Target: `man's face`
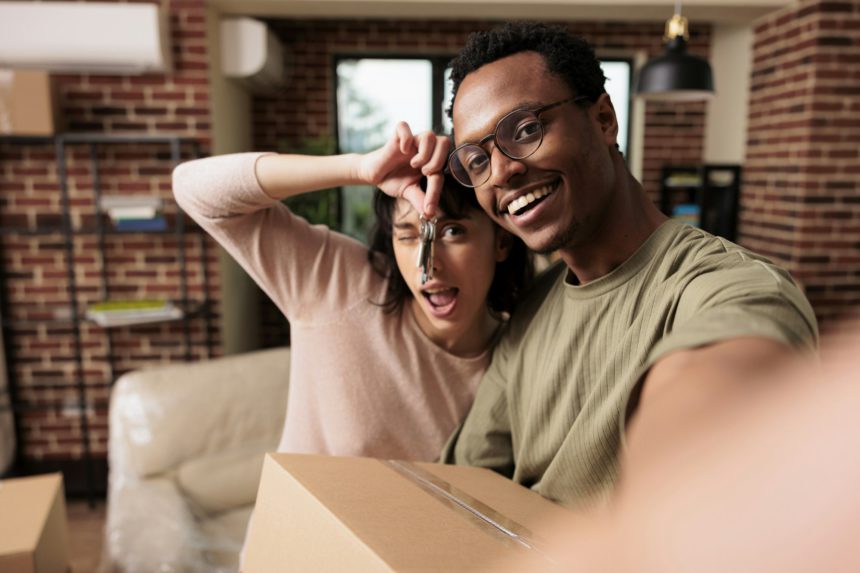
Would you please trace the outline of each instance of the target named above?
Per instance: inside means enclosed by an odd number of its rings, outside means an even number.
[[[491,174],[489,180],[476,188],[478,199],[485,211],[501,226],[521,238],[533,251],[548,252],[586,243],[610,211],[616,182],[616,174],[610,151],[616,144],[617,125],[611,103],[605,94],[594,104],[567,103],[541,114],[544,131],[543,142],[537,151],[527,159],[513,160],[505,156],[489,141],[485,147],[491,155]],[[476,142],[493,131],[499,119],[514,109],[540,107],[575,96],[563,80],[547,71],[543,57],[534,52],[522,52],[485,65],[468,75],[461,84],[455,99],[453,118],[457,146],[465,142]]]

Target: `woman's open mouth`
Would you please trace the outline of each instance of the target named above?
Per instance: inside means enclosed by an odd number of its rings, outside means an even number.
[[[520,216],[524,214],[537,206],[558,189],[559,183],[559,179],[549,184],[539,188],[520,197],[511,202],[507,207],[508,215],[516,216]]]
[[[426,301],[427,300],[430,312],[437,318],[443,318],[449,316],[453,311],[456,305],[459,289],[455,287],[440,287],[426,289],[421,292]]]

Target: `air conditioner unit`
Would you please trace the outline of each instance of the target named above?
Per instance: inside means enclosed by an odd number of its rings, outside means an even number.
[[[96,3],[66,2],[0,2],[0,67],[42,69],[51,71],[111,74],[128,74],[169,71],[171,66],[170,52],[165,14],[158,5],[145,3],[124,4],[100,2]]]
[[[254,93],[262,93],[274,91],[284,86],[286,82],[285,56],[280,42],[264,23],[251,18],[242,17],[223,19],[220,24],[221,38],[221,69],[226,77],[239,80]]]

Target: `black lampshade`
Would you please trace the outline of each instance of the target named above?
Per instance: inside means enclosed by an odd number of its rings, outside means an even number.
[[[645,99],[671,101],[694,101],[708,99],[714,95],[713,75],[709,63],[704,59],[690,54],[686,52],[687,43],[683,34],[668,38],[664,54],[649,61],[642,69],[639,74],[636,91],[637,95]],[[684,32],[686,32],[686,22],[684,22]]]

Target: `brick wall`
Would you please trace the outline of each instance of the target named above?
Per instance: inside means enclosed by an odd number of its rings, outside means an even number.
[[[779,261],[802,281],[825,331],[836,317],[857,308],[860,298],[860,196],[858,192],[860,123],[860,1],[806,1],[762,20],[755,25],[754,56],[750,100],[748,142],[740,230],[742,243]]]
[[[66,386],[75,382],[74,336],[68,317],[70,310],[64,243],[62,234],[38,235],[6,231],[1,238],[5,279],[3,322],[16,393],[22,456],[27,460],[78,459],[83,453],[77,391]],[[169,134],[194,138],[207,153],[211,134],[205,1],[175,0],[168,2],[175,68],[173,73],[132,76],[64,75],[56,77],[65,131],[134,134]],[[83,378],[87,387],[86,414],[91,433],[90,445],[96,456],[105,456],[107,437],[107,404],[112,378],[143,365],[184,359],[182,324],[165,323],[106,331],[90,323],[82,326]],[[60,226],[61,218],[60,187],[53,146],[49,143],[10,141],[0,141],[0,223],[4,228],[31,229]],[[104,255],[108,270],[109,296],[116,298],[180,298],[178,242],[174,235],[108,235]],[[169,145],[163,144],[101,144],[97,147],[102,193],[154,195],[162,197],[169,221],[177,211],[171,193]],[[73,223],[76,227],[94,227],[93,178],[88,145],[72,145],[67,152],[69,193]],[[77,236],[73,242],[75,280],[78,286],[78,311],[101,299],[101,269],[103,261],[95,234]],[[185,241],[189,298],[204,299],[201,258],[206,258],[210,282],[209,297],[218,298],[218,273],[215,247],[192,228]],[[206,356],[204,320],[195,320],[191,323],[194,359]],[[114,372],[108,367],[109,337],[114,358]],[[218,332],[212,331],[216,354],[220,353]],[[188,157],[192,149],[185,144],[183,154]]]
[[[254,143],[256,149],[288,149],[308,138],[334,137],[334,56],[369,54],[377,57],[384,54],[453,55],[463,46],[470,32],[494,27],[496,22],[478,21],[324,20],[275,20],[268,23],[282,41],[289,56],[289,88],[271,97],[257,97],[254,101]],[[667,163],[699,163],[702,159],[703,147],[705,103],[671,104],[650,102],[646,108],[643,166],[643,184],[653,199],[657,200],[661,167]],[[664,23],[643,24],[578,22],[568,25],[573,32],[586,38],[596,49],[632,55],[641,50],[651,55],[661,54]],[[263,337],[265,345],[277,345],[285,339],[284,323],[275,307],[265,300]],[[692,23],[690,51],[708,57],[710,43],[710,26]]]
[[[757,22],[740,242],[777,260],[803,281],[819,316],[825,323],[860,302],[860,206],[856,186],[860,129],[860,0],[832,2],[802,1],[799,6]],[[257,97],[254,103],[255,148],[271,149],[334,133],[333,54],[454,54],[471,31],[494,25],[488,22],[279,20],[270,22],[292,57],[289,89],[272,97]],[[69,131],[168,133],[194,137],[207,151],[211,134],[204,0],[174,0],[169,3],[176,68],[174,74],[119,77],[86,75],[58,76],[62,107]],[[14,365],[20,399],[32,405],[61,402],[68,393],[49,388],[72,377],[72,339],[67,323],[46,324],[43,319],[67,305],[63,244],[59,237],[2,236],[7,286],[7,338],[15,356]],[[45,144],[0,142],[0,220],[4,226],[33,227],[57,224],[59,214],[58,183],[52,147]],[[698,162],[702,156],[705,104],[649,104],[646,110],[644,178],[645,189],[656,199],[660,167],[665,163]],[[108,254],[115,295],[176,296],[176,243],[171,237],[111,237]],[[105,192],[157,194],[172,206],[164,147],[126,146],[101,150]],[[33,410],[21,414],[24,455],[34,458],[79,456],[76,438],[78,421],[73,411]],[[158,361],[177,359],[180,334],[176,324],[116,331],[113,341],[117,372]],[[90,325],[84,329],[85,378],[88,383],[95,451],[104,454],[107,344],[104,332]],[[601,49],[658,53],[661,49],[662,24],[578,23],[569,26]],[[91,221],[91,176],[85,147],[69,153],[70,189],[77,223]],[[75,265],[82,303],[97,299],[99,258],[92,236],[75,240]],[[707,56],[710,42],[710,27],[692,23],[692,51]],[[212,298],[217,298],[218,276],[214,249],[207,243]],[[195,322],[195,356],[202,355],[202,325]],[[196,258],[200,244],[195,236],[187,240],[189,259]],[[195,285],[201,269],[189,266],[189,283]]]

